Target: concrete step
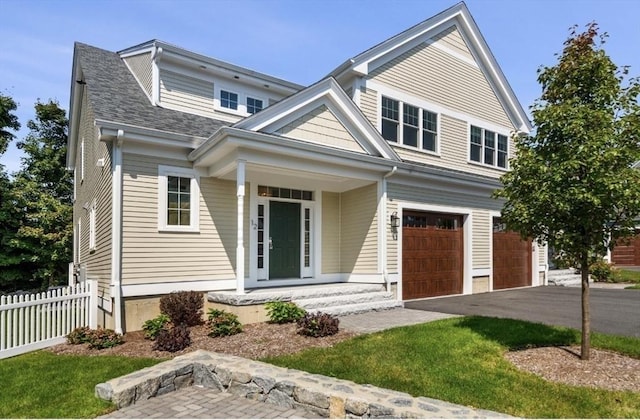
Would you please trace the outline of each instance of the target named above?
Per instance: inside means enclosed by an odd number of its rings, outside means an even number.
[[[336,316],[341,316],[362,313],[376,311],[381,311],[394,309],[403,307],[404,305],[401,301],[389,300],[385,300],[381,301],[377,301],[353,304],[312,309],[307,312],[314,313],[321,312],[330,314]]]
[[[327,307],[340,306],[371,302],[391,300],[393,297],[392,293],[388,292],[368,292],[364,293],[356,293],[344,294],[336,296],[330,296],[299,299],[292,299],[299,306],[307,310],[318,309],[322,309]]]
[[[557,285],[561,286],[570,285],[581,284],[581,273],[576,273],[575,269],[563,269],[561,270],[549,270],[548,275],[548,283],[552,285]]]

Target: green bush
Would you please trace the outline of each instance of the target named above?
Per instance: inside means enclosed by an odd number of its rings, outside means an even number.
[[[66,337],[68,343],[74,345],[83,344],[89,342],[89,337],[91,333],[91,329],[88,327],[78,327],[71,331]]]
[[[301,308],[293,302],[287,302],[275,301],[266,303],[265,306],[269,318],[269,322],[280,324],[294,322],[302,318],[306,314],[305,310]]]
[[[153,349],[155,350],[173,352],[182,350],[191,344],[190,331],[186,325],[182,324],[173,327],[169,329],[161,329],[158,334]]]
[[[174,325],[180,325],[193,326],[202,324],[204,300],[202,292],[193,291],[181,291],[177,292],[173,292],[160,298],[160,312],[169,316]]]
[[[610,282],[614,280],[617,274],[618,270],[611,264],[603,260],[600,260],[590,265],[589,271],[595,282]]]
[[[208,311],[208,319],[207,323],[211,330],[208,335],[212,337],[225,336],[233,335],[242,332],[242,326],[238,319],[237,315],[228,312],[223,310],[213,308]]]
[[[169,316],[163,313],[161,313],[155,318],[145,321],[142,327],[144,334],[145,339],[155,340],[158,335],[161,331],[167,327],[171,320]]]
[[[339,330],[339,319],[331,315],[324,313],[317,313],[309,314],[309,313],[297,321],[298,328],[298,334],[315,337],[322,337],[336,334]]]
[[[101,328],[94,330],[90,330],[88,337],[89,348],[96,349],[102,349],[114,347],[123,343],[124,342],[122,334],[117,334],[114,330]]]

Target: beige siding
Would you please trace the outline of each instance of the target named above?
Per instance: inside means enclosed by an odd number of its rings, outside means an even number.
[[[377,92],[370,88],[364,88],[364,86],[361,90],[360,103],[360,108],[363,113],[370,121],[374,127],[378,127],[378,117]]]
[[[364,152],[361,146],[356,142],[352,136],[330,110],[326,106],[322,105],[305,115],[290,123],[275,132],[285,137],[302,140],[357,152]]]
[[[504,127],[513,127],[510,121],[484,75],[480,69],[434,46],[423,43],[376,69],[369,77],[377,82],[429,101],[440,104],[446,107]]]
[[[468,59],[474,59],[467,45],[462,37],[460,33],[455,26],[451,26],[450,28],[442,32],[432,39],[438,44]]]
[[[345,273],[362,274],[377,273],[378,248],[377,206],[377,184],[372,185],[363,187],[350,191],[341,194],[341,272]]]
[[[338,193],[322,192],[322,230],[321,234],[322,244],[321,270],[322,274],[340,273],[340,196]]]
[[[160,70],[160,101],[163,105],[173,109],[181,110],[187,112],[208,116],[214,115],[214,87],[213,83],[164,70]]]
[[[87,98],[87,93],[85,89],[82,101],[78,138],[80,143],[84,142],[84,154],[78,146],[76,160],[76,200],[74,204],[74,227],[77,228],[78,220],[81,219],[80,255],[79,262],[86,265],[88,277],[99,281],[99,296],[109,296],[109,287],[111,279],[112,197],[111,148],[98,140],[94,124],[94,112]],[[96,205],[95,249],[89,250],[89,244],[90,226],[89,211],[84,209],[84,205],[91,206],[94,201]],[[104,166],[100,167],[96,165],[98,159],[104,159]],[[84,159],[84,179],[82,179],[82,168]]]
[[[492,239],[492,233],[490,221],[491,217],[488,211],[482,210],[474,210],[472,214],[473,223],[472,224],[472,246],[473,250],[472,255],[472,269],[485,269],[491,267],[490,250],[490,246]]]
[[[500,211],[502,203],[492,198],[488,195],[485,197],[473,196],[461,194],[454,191],[448,191],[423,187],[418,187],[414,185],[407,185],[390,182],[388,184],[388,195],[390,199],[396,199],[406,201],[410,201],[418,203],[460,207]]]
[[[236,204],[235,183],[209,178],[200,178],[200,230],[196,233],[158,232],[158,180],[158,165],[185,166],[184,162],[161,159],[138,155],[125,154],[123,166],[123,255],[122,284],[156,283],[170,281],[206,280],[229,279],[235,277],[234,269],[237,238],[236,221]]]
[[[398,263],[398,241],[399,235],[395,240],[393,237],[390,226],[389,222],[386,223],[387,229],[387,267],[388,273],[392,274],[396,274],[399,270]],[[398,212],[398,207],[396,202],[387,199],[387,215],[390,216],[395,212]],[[400,226],[398,230],[402,229]]]
[[[152,97],[153,78],[151,52],[125,58],[124,60],[148,96]]]

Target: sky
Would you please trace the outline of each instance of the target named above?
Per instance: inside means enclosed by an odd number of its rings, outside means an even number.
[[[34,117],[34,104],[39,101],[57,100],[62,108],[68,111],[74,41],[78,41],[112,51],[118,51],[152,39],[158,39],[185,49],[303,85],[309,85],[319,80],[344,61],[456,4],[456,0],[156,0],[0,0],[0,12],[3,17],[0,29],[0,93],[11,96],[18,104],[17,115],[22,126],[16,137],[22,140],[28,133],[26,122]],[[536,71],[542,65],[549,66],[555,63],[571,26],[578,25],[581,29],[594,20],[609,37],[604,47],[616,65],[631,65],[631,75],[640,76],[640,0],[467,0],[466,4],[511,86],[525,109],[529,108],[541,93]],[[19,169],[21,155],[14,142],[0,160],[10,174]]]

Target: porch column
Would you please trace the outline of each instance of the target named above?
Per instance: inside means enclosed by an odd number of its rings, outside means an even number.
[[[236,261],[236,282],[237,288],[236,290],[238,294],[245,294],[244,283],[244,261],[245,257],[244,248],[244,233],[243,229],[244,223],[244,207],[245,185],[245,169],[246,161],[242,160],[238,160],[237,163],[237,216],[237,238]]]

